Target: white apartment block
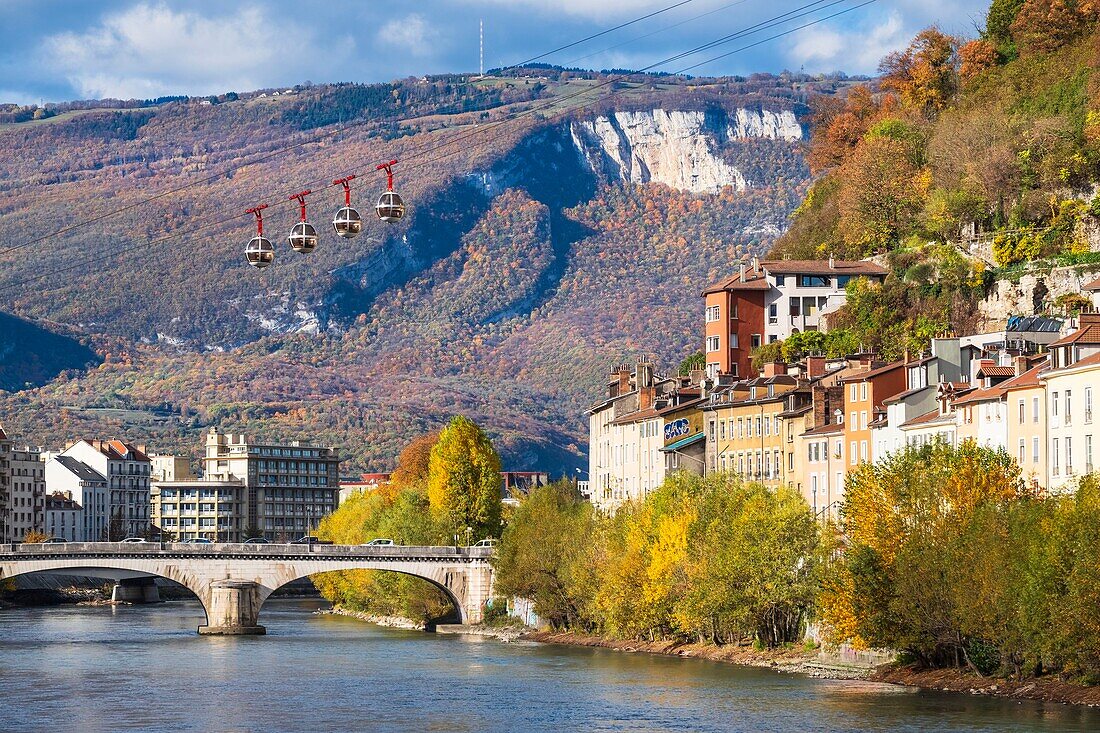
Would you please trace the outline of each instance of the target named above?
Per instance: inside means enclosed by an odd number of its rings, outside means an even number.
[[[67,494],[59,492],[46,497],[44,505],[45,525],[44,531],[49,537],[63,539],[69,542],[80,542],[87,541],[83,531],[83,508]]]
[[[122,539],[127,536],[147,536],[152,529],[150,497],[151,481],[151,462],[143,447],[118,440],[96,441],[81,440],[68,448],[62,455],[73,458],[85,464],[106,478],[108,482],[110,524],[109,533],[112,540]],[[86,508],[86,502],[79,502]]]
[[[122,538],[110,536],[110,494],[107,477],[72,456],[58,455],[44,464],[45,483],[50,496],[66,496],[79,506],[78,525],[74,532],[73,541],[104,541]]]
[[[44,478],[44,465],[40,459],[40,450],[25,445],[21,448],[13,448],[9,454],[9,464],[10,482],[7,526],[11,541],[16,542],[22,541],[28,533],[33,531],[42,532],[44,528],[45,483]]]
[[[0,430],[0,543],[11,543],[11,533],[9,525],[9,517],[11,482],[10,464],[13,445],[1,427]]]
[[[170,536],[176,540],[187,540],[203,538],[218,542],[243,542],[247,538],[247,498],[245,486],[241,481],[207,481],[199,479],[178,481],[154,481],[152,487],[153,522],[165,536]]]

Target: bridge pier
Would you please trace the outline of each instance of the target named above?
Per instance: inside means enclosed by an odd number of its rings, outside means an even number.
[[[121,603],[144,604],[161,602],[159,590],[153,577],[142,577],[140,578],[128,578],[120,580],[112,587],[111,603]]]
[[[262,635],[266,633],[266,628],[258,624],[258,617],[263,597],[260,585],[250,581],[225,579],[212,582],[205,597],[200,596],[207,615],[207,625],[198,627],[198,633],[202,635]]]

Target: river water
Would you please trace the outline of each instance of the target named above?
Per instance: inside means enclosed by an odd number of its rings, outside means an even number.
[[[304,731],[771,731],[787,733],[818,731],[1100,731],[1100,713],[1074,707],[915,691],[881,685],[820,680],[706,661],[385,629],[351,619],[315,614],[319,601],[272,600],[261,613],[269,636],[249,638],[205,638],[194,633],[204,617],[197,603],[183,602],[127,607],[57,607],[0,611],[0,732],[29,731]]]

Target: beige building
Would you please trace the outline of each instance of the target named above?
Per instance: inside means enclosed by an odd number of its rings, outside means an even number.
[[[150,454],[152,481],[184,481],[196,478],[191,468],[190,460],[186,456]]]
[[[1046,392],[1041,373],[1048,368],[1046,360],[1000,386],[1004,389],[1008,413],[1007,436],[1008,450],[1016,459],[1025,478],[1035,485],[1047,486],[1047,403]]]
[[[1046,386],[1048,447],[1046,487],[1052,491],[1072,490],[1081,476],[1095,471],[1100,462],[1100,452],[1097,448],[1098,424],[1095,408],[1096,393],[1100,388],[1100,353],[1095,353],[1078,361],[1058,360],[1067,366],[1045,372],[1042,376]]]
[[[222,433],[213,427],[207,435],[204,462],[203,482],[242,482],[244,489],[242,531],[246,537],[261,536],[273,541],[294,540],[315,530],[321,518],[335,510],[339,496],[339,465],[341,460],[336,449],[306,444],[296,441],[286,444],[258,443],[241,434]]]
[[[7,526],[11,541],[16,542],[22,541],[27,534],[32,531],[43,532],[45,524],[45,492],[44,465],[40,458],[40,450],[29,446],[20,448],[14,447],[9,454],[10,487]]]
[[[226,481],[209,481],[193,479],[174,481],[155,481],[152,485],[151,497],[154,524],[160,528],[165,537],[177,540],[187,540],[201,538],[219,542],[243,542],[247,537],[247,497],[244,483],[238,480]]]

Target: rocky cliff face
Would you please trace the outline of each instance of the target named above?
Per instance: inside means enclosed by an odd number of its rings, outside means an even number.
[[[743,172],[723,158],[721,150],[731,142],[758,139],[793,141],[803,139],[803,130],[794,113],[789,111],[752,110],[740,108],[730,113],[721,110],[687,111],[656,109],[641,112],[619,111],[575,122],[571,126],[572,140],[592,170],[615,179],[636,183],[659,182],[678,189],[699,193],[716,193],[728,185],[740,191],[754,184]]]
[[[1023,275],[1017,280],[1001,280],[996,282],[986,299],[979,304],[979,311],[990,328],[1000,328],[1009,316],[1041,312],[1045,303],[1053,302],[1063,295],[1081,293],[1082,286],[1100,276],[1100,270],[1077,267],[1061,267],[1045,272],[1034,272]]]

